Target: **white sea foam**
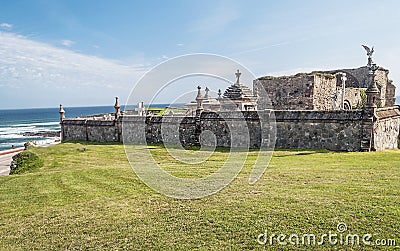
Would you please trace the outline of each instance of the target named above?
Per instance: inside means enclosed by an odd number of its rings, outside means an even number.
[[[9,132],[19,130],[28,129],[32,129],[36,128],[33,126],[29,126],[31,127],[22,127],[24,128],[18,127],[20,128],[12,127],[0,127],[0,135],[3,132]]]
[[[33,142],[37,145],[43,145],[53,143],[57,141],[55,140],[60,138],[58,137],[54,137],[56,138],[48,138],[41,140],[36,140]]]
[[[7,135],[16,134],[20,134],[28,132],[35,132],[39,130],[40,129],[33,126],[28,126],[30,127],[10,127],[5,130],[0,130],[0,135]],[[0,128],[3,129],[5,128]]]
[[[52,137],[44,137],[40,135],[34,135],[36,133],[43,132],[49,132],[56,131],[60,130],[59,122],[38,122],[34,123],[17,124],[10,126],[0,127],[0,141],[11,141],[8,146],[15,145],[34,139],[42,140],[46,140],[50,138],[55,139]],[[0,147],[3,148],[7,145]],[[29,134],[34,134],[30,136]]]
[[[0,134],[0,138],[3,139],[15,139],[24,138],[26,137],[21,134],[3,134],[5,135]]]
[[[59,130],[59,127],[50,127],[52,128],[46,127],[26,126],[23,127],[21,126],[18,127],[0,127],[0,135],[15,134],[19,134],[37,132],[42,131],[46,132],[51,131],[55,131]]]
[[[0,132],[6,131],[10,131],[9,130],[14,128],[11,127],[0,127]]]
[[[35,122],[35,123],[19,124],[12,125],[15,127],[19,127],[32,126],[53,126],[51,125],[55,126],[60,124],[60,122]]]

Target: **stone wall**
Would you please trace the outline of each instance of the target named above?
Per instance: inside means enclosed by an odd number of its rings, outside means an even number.
[[[386,93],[385,104],[387,107],[391,107],[395,106],[396,102],[395,91],[396,88],[392,80],[389,80],[388,84],[387,82]]]
[[[260,78],[254,81],[253,84],[256,91],[261,94],[258,105],[260,106],[264,99],[262,95],[268,95],[271,101],[273,108],[279,110],[334,110],[332,95],[336,92],[337,84],[337,78],[335,75],[328,73],[314,72],[307,74],[298,74],[294,76],[284,77],[266,77]],[[357,107],[361,102],[360,88],[348,87],[350,88],[346,88],[345,99],[349,102],[352,107]],[[341,98],[340,94],[336,103],[340,108]],[[259,90],[264,87],[265,92]]]
[[[349,103],[352,107],[352,109],[360,109],[365,105],[364,102],[366,102],[366,95],[364,101],[362,95],[363,90],[365,95],[365,89],[363,88],[346,88],[345,91],[345,101],[348,101]],[[337,104],[338,107],[340,107],[341,101],[341,96],[339,96]]]
[[[196,125],[194,117],[183,117],[181,116],[177,117],[157,116],[155,117],[150,117],[146,118],[145,123],[145,132],[146,142],[151,143],[161,143],[166,142],[174,144],[192,145],[196,144],[197,140],[196,135]],[[131,133],[130,130],[127,130],[128,133]],[[138,139],[134,139],[133,142],[134,142]],[[125,121],[123,125],[125,127]]]
[[[260,148],[262,138],[261,131],[261,125],[264,121],[259,117],[257,112],[222,112],[216,113],[210,112],[206,112],[201,114],[199,122],[200,126],[200,133],[207,131],[215,135],[215,141],[217,142],[217,146],[229,147]],[[204,134],[202,138],[200,134],[199,141],[208,145],[212,145],[214,136]],[[269,117],[263,120],[269,120]]]
[[[253,85],[253,89],[261,95],[258,104],[259,109],[265,108],[266,104],[263,104],[263,95],[268,95],[271,101],[273,108],[278,110],[283,109],[298,110],[302,109],[307,110],[313,109],[314,76],[307,74],[296,74],[298,75],[287,77],[265,77],[254,80]],[[262,87],[265,91],[265,92],[261,90]]]
[[[362,132],[363,128],[363,122],[365,122],[365,113],[361,110],[355,111],[275,111],[277,133],[276,148],[301,148],[324,149],[339,151],[363,151],[361,142],[363,138]]]
[[[374,137],[373,148],[376,150],[395,149],[400,147],[399,143],[400,117],[400,110],[392,107],[390,108],[382,108],[377,110],[376,115],[376,121],[374,124]]]
[[[63,140],[80,140],[87,141],[106,142],[110,142],[119,141],[118,136],[118,130],[117,121],[92,120],[78,119],[69,119],[63,121],[62,126],[62,136]]]
[[[155,117],[123,116],[114,121],[99,121],[80,119],[67,119],[62,122],[62,140],[76,140],[106,142],[163,143],[182,144],[188,146],[201,144],[212,145],[215,140],[218,146],[231,147],[242,147],[259,148],[262,142],[270,142],[271,147],[276,144],[276,148],[301,148],[324,149],[339,151],[361,151],[391,149],[397,149],[399,145],[400,111],[398,107],[373,110],[329,111],[303,110],[269,110],[256,112],[252,111],[240,113],[225,112],[219,113],[203,112],[199,118],[191,117]],[[270,124],[270,118],[275,118],[276,124]],[[276,135],[276,143],[273,139],[272,135]]]
[[[336,76],[329,74],[314,74],[313,87],[313,110],[333,110],[333,100],[329,97],[335,92],[336,88]]]
[[[310,73],[300,73],[293,76],[287,76],[277,77],[267,76],[259,78],[253,81],[253,88],[261,96],[258,102],[258,106],[264,108],[264,96],[268,95],[274,109],[283,110],[333,110],[333,101],[330,97],[335,92],[336,88],[342,86],[340,75],[335,75],[341,72],[346,73],[347,78],[345,99],[349,102],[351,107],[358,107],[362,103],[361,90],[366,90],[369,84],[368,71],[367,66],[354,69],[344,69],[329,71],[317,71]],[[380,91],[378,103],[379,107],[390,107],[395,105],[395,87],[388,77],[389,71],[383,68],[379,68],[376,72],[375,80],[378,84],[378,87]],[[339,94],[338,103],[340,104],[341,98]],[[265,91],[260,91],[262,87]]]

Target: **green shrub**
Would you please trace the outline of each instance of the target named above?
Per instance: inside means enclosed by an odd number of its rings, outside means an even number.
[[[365,89],[361,89],[360,92],[361,99],[362,101],[361,107],[364,107],[366,104],[367,98],[366,91]]]
[[[326,73],[322,75],[325,76],[323,77],[330,79],[334,79],[335,77],[335,75]]]
[[[38,155],[32,152],[28,151],[24,151],[12,157],[14,165],[13,164],[10,168],[10,175],[13,174],[20,174],[25,172],[29,172],[39,168],[43,166],[43,162],[39,157]]]
[[[257,79],[261,80],[271,80],[275,78],[274,76],[264,76]]]

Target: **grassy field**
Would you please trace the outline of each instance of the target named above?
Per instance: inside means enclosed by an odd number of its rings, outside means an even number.
[[[357,246],[330,245],[326,238],[323,245],[300,245],[279,245],[275,237],[272,246],[268,241],[264,246],[257,243],[257,237],[267,230],[268,235],[315,234],[318,242],[322,234],[338,233],[336,227],[341,221],[349,227],[343,234],[373,234],[372,240],[394,239],[399,247],[400,241],[400,151],[389,151],[366,153],[340,153],[306,150],[302,151],[276,150],[269,166],[261,180],[252,185],[248,185],[248,178],[257,152],[250,152],[246,165],[237,178],[228,186],[217,194],[196,200],[177,200],[158,194],[141,182],[132,170],[126,158],[123,144],[96,144],[64,143],[53,147],[32,149],[43,160],[44,166],[29,173],[0,177],[0,250],[37,249],[43,250],[64,249],[145,249],[160,250],[179,249],[236,250],[255,249],[278,250],[286,249],[343,250],[371,250],[379,247],[361,244]],[[225,149],[219,149],[207,162],[195,167],[183,166],[172,159],[164,148],[156,146],[151,150],[157,161],[169,172],[182,177],[204,176],[216,170],[229,153]],[[385,246],[382,250],[396,248]],[[137,148],[138,154],[143,146]]]

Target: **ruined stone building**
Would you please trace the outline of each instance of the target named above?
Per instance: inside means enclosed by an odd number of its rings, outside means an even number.
[[[369,84],[369,68],[366,66],[354,69],[344,69],[328,71],[316,71],[309,73],[301,73],[291,76],[274,77],[270,76],[261,77],[253,81],[253,86],[257,93],[268,95],[274,108],[280,110],[334,110],[339,109],[342,98],[342,88],[343,82],[342,77],[345,76],[344,100],[344,109],[348,110],[353,109],[359,109],[364,106],[366,99],[365,92]],[[389,70],[379,67],[375,73],[375,80],[380,93],[377,102],[378,107],[392,107],[395,103],[395,87],[392,82],[388,77]],[[259,98],[259,105],[264,106],[263,101],[264,96]],[[267,92],[256,91],[262,88]]]

